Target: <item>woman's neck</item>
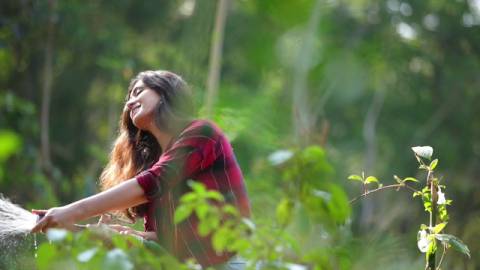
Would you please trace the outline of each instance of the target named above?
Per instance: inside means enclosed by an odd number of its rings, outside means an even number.
[[[173,135],[167,132],[162,131],[159,129],[155,127],[149,130],[156,139],[163,151],[165,151],[169,145],[170,142],[173,137]]]

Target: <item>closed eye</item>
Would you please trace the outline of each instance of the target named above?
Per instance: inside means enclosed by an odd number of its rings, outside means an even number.
[[[136,97],[137,96],[144,90],[144,87],[142,86],[138,86],[140,87],[136,87],[132,92],[132,96]]]

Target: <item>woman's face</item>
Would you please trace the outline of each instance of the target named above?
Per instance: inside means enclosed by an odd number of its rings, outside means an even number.
[[[143,80],[138,80],[133,87],[128,100],[126,106],[129,111],[129,115],[132,120],[133,124],[138,128],[142,130],[147,130],[154,125],[155,121],[155,112],[157,111],[157,107],[161,101],[161,97],[158,93],[144,85]]]

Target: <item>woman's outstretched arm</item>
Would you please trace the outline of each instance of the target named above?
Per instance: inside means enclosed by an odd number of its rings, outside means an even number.
[[[67,227],[76,222],[114,210],[121,210],[147,202],[145,195],[143,190],[134,177],[112,188],[97,194],[72,203],[61,207],[57,207],[46,210],[31,210],[35,214],[41,214],[45,216],[32,228],[31,232],[36,233],[34,232],[44,231],[49,228],[56,227]]]

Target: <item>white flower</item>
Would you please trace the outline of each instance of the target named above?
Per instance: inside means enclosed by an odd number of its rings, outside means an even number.
[[[438,189],[438,197],[437,204],[440,205],[446,204],[445,194],[442,192],[440,186]]]
[[[420,230],[417,235],[417,245],[419,249],[422,253],[426,253],[431,242],[432,242],[431,239],[429,239],[426,231],[424,230]]]
[[[433,148],[429,146],[417,146],[411,148],[417,156],[428,159],[430,159],[433,153]]]

